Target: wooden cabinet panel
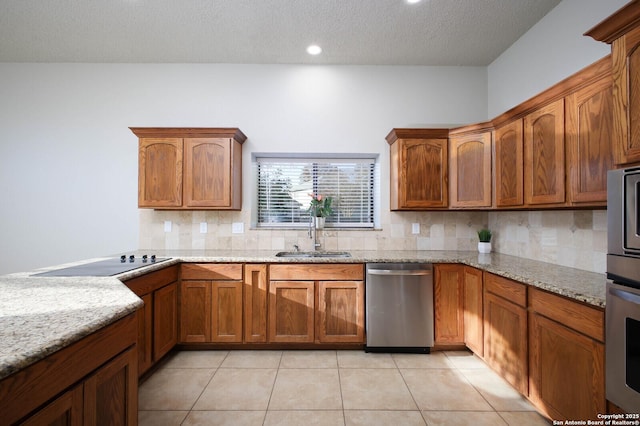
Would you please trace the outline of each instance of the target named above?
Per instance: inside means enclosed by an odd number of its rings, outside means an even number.
[[[154,328],[153,332],[154,362],[160,359],[176,345],[178,336],[177,327],[177,291],[178,293],[177,283],[172,283],[154,292],[154,311],[153,318]]]
[[[483,132],[476,134],[468,134],[450,137],[449,154],[450,185],[449,187],[450,207],[491,207],[492,150],[491,141],[491,132]]]
[[[184,138],[184,160],[185,168],[184,188],[185,206],[190,207],[231,207],[231,183],[232,140],[221,138]]]
[[[79,385],[74,388],[66,392],[42,409],[21,424],[23,426],[40,426],[44,425],[55,426],[83,426],[83,386]]]
[[[435,344],[463,344],[464,338],[464,266],[455,264],[442,264],[438,265],[434,265],[435,276],[434,291],[435,329]]]
[[[181,278],[191,280],[242,280],[243,274],[243,264],[225,263],[218,264],[214,263],[188,263],[181,265]]]
[[[137,357],[134,349],[129,349],[110,362],[92,375],[84,383],[84,424],[101,426],[120,425],[137,425],[138,415],[138,388]]]
[[[316,281],[323,280],[364,280],[364,264],[311,264],[274,264],[270,266],[270,280],[312,280]]]
[[[267,342],[267,292],[268,288],[267,271],[267,265],[261,264],[248,264],[244,266],[244,342]]]
[[[494,142],[495,150],[495,200],[496,207],[509,207],[522,206],[524,201],[523,192],[524,185],[523,178],[524,159],[523,156],[523,123],[522,119],[518,119],[496,129]]]
[[[565,203],[565,163],[564,140],[564,100],[560,99],[524,117],[524,179],[525,185],[524,189],[525,203],[530,205]]]
[[[290,342],[301,343],[314,341],[314,293],[315,283],[311,281],[271,281],[269,291],[269,342]]]
[[[317,334],[318,341],[322,343],[343,342],[364,343],[364,283],[360,281],[319,281],[318,286],[318,306],[316,316],[318,321]]]
[[[212,318],[212,294],[211,283],[207,281],[182,280],[181,284],[180,293],[180,342],[188,343],[199,342],[207,342],[211,341],[212,331],[211,332]]]
[[[212,315],[211,340],[214,342],[230,342],[239,343],[243,340],[242,336],[243,302],[242,296],[243,292],[243,282],[221,281],[212,281],[212,305],[213,311]]]
[[[527,287],[526,285],[491,273],[485,272],[484,277],[485,290],[493,293],[511,302],[523,307],[527,307]]]
[[[604,373],[604,345],[543,316],[532,313],[530,317],[530,398],[543,413],[554,419],[596,419],[598,414],[606,412]]]
[[[390,190],[391,198],[390,206],[391,210],[414,210],[438,208],[446,208],[448,204],[448,129],[433,129],[426,131],[419,129],[395,129],[386,137],[391,146],[391,168],[390,172],[391,182]],[[431,133],[434,137],[428,137]]]
[[[137,342],[138,350],[138,373],[140,376],[146,372],[153,364],[153,297],[152,292],[141,297],[144,304],[137,312],[138,330],[138,338]]]
[[[484,352],[483,321],[483,271],[472,267],[464,266],[464,315],[463,319],[464,329],[464,341],[466,346],[482,358]]]
[[[613,114],[613,99],[611,78],[608,76],[566,97],[566,145],[569,186],[569,200],[573,203],[584,203],[606,205],[607,195],[607,186],[606,182],[607,172],[613,166],[613,147],[612,136]]]
[[[139,176],[138,203],[139,207],[177,207],[182,205],[182,174],[183,148],[181,139],[173,138],[142,138],[139,143]]]
[[[528,359],[527,330],[527,312],[525,308],[516,305],[492,293],[485,291],[484,296],[484,355],[485,361],[516,389],[524,395],[528,395]]]

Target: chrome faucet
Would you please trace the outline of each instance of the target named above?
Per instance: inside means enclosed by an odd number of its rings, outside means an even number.
[[[318,230],[315,225],[314,215],[310,215],[310,218],[308,234],[310,239],[313,238],[314,242],[314,250],[321,250],[321,244],[318,240]]]

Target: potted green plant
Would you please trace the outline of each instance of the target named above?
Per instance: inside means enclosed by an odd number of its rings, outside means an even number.
[[[478,242],[478,251],[481,253],[491,253],[491,240],[492,234],[490,230],[486,228],[484,228],[478,231],[479,244]]]
[[[332,197],[328,196],[324,196],[321,194],[308,194],[312,197],[309,210],[310,214],[313,218],[316,229],[323,229],[325,222],[326,218],[333,212],[332,206]]]

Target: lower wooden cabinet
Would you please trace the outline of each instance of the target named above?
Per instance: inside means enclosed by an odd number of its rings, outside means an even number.
[[[138,390],[137,315],[131,314],[101,329],[0,381],[0,424],[53,425],[136,425],[138,417]]]
[[[472,267],[464,266],[464,284],[463,299],[464,315],[463,319],[464,325],[464,341],[466,346],[479,356],[482,357],[484,353],[484,341],[483,332],[484,328],[483,319],[483,271]]]
[[[271,265],[270,270],[269,297],[269,333],[268,342],[307,343],[325,344],[330,343],[364,343],[364,264],[291,264],[289,265]]]
[[[530,290],[529,338],[530,350],[529,358],[530,372],[529,379],[530,399],[544,414],[553,419],[597,419],[598,414],[606,413],[604,366],[604,315],[603,311],[536,289]]]
[[[494,369],[523,395],[528,395],[528,356],[527,333],[526,285],[485,272],[484,277],[485,290],[484,295],[484,358],[488,365]]]
[[[267,340],[267,313],[268,289],[267,264],[245,264],[244,269],[244,341],[250,343],[265,343]]]
[[[183,264],[181,272],[182,281],[180,287],[180,343],[242,343],[243,336],[243,264]]]
[[[177,319],[178,283],[178,266],[171,266],[124,282],[131,290],[143,300],[144,306],[137,311],[138,324],[138,350],[139,354],[138,369],[138,374],[142,375],[174,347],[178,339]]]
[[[362,343],[364,339],[364,281],[319,281],[318,286],[318,303],[316,316],[317,320],[317,334],[316,339],[321,343]]]
[[[434,266],[434,272],[435,280],[434,285],[435,345],[459,345],[464,344],[464,266],[457,264],[439,264]]]
[[[315,285],[314,281],[271,281],[269,288],[269,342],[310,343],[314,341],[314,324],[315,300],[314,293]]]

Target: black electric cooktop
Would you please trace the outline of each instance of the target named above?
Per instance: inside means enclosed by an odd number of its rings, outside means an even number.
[[[158,258],[154,255],[149,256],[145,255],[136,257],[135,255],[124,256],[102,260],[64,268],[44,272],[33,275],[36,276],[61,277],[88,276],[94,276],[99,277],[116,275],[143,267],[163,262],[172,258]]]

